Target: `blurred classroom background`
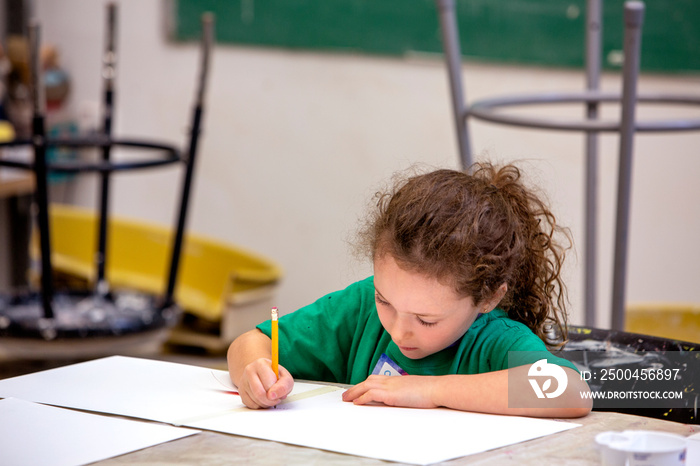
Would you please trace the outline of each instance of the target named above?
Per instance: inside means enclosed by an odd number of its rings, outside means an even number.
[[[352,239],[375,194],[393,174],[415,166],[459,168],[446,68],[440,51],[394,51],[307,47],[290,40],[290,44],[249,43],[233,39],[215,45],[188,224],[189,231],[247,248],[275,261],[283,271],[273,299],[283,315],[372,273],[371,264],[352,253]],[[628,304],[676,305],[688,310],[700,306],[700,182],[700,132],[639,134],[635,138],[627,290]],[[188,29],[178,31],[178,21],[194,20],[184,7],[194,2],[121,0],[118,4],[118,24],[115,134],[185,143],[197,69],[198,43],[187,38]],[[471,120],[470,129],[477,160],[518,163],[529,181],[545,191],[561,224],[569,226],[575,242],[566,267],[571,324],[583,325],[584,134],[513,128]],[[73,122],[84,132],[99,127],[105,2],[86,0],[25,0],[28,15],[42,24],[42,41],[55,47],[61,67],[70,78],[70,92],[55,118]],[[583,90],[583,22],[585,2],[503,1],[500,11],[520,14],[540,4],[551,16],[560,16],[563,26],[557,33],[580,42],[580,57],[570,62],[522,63],[480,55],[478,44],[463,47],[465,88],[468,101],[504,95]],[[174,220],[181,169],[173,167],[114,175],[112,183],[112,214],[170,226]],[[597,328],[609,328],[619,138],[614,132],[600,135]],[[683,38],[695,52],[695,63],[654,62],[655,69],[642,69],[639,91],[700,95],[700,30],[697,26]],[[56,201],[91,208],[97,207],[97,176],[87,174],[52,184],[52,195]],[[620,91],[621,24],[605,28],[618,28],[619,44],[605,51],[601,89]],[[638,119],[697,118],[700,109],[687,106],[638,106]],[[556,45],[538,40],[541,25],[534,24],[499,37],[504,50],[523,43],[534,49]],[[242,23],[254,22],[262,1],[225,2]],[[581,105],[528,108],[530,114],[579,118],[584,114]],[[440,44],[437,11],[428,17],[430,41]],[[219,15],[215,26],[219,34],[235,26]],[[457,0],[479,14],[486,2]],[[698,11],[690,2],[674,2],[673,16],[685,7]],[[414,23],[398,14],[387,28]],[[605,107],[604,116],[618,118],[619,106]],[[298,23],[303,29],[316,26],[313,17]],[[656,36],[641,45],[653,50],[660,37]],[[416,2],[434,10],[433,0]],[[363,3],[341,2],[349,8]],[[669,36],[679,28],[666,28]]]

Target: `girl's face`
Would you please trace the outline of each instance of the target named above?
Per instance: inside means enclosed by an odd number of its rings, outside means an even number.
[[[475,305],[471,297],[460,298],[453,289],[440,283],[434,278],[401,269],[391,255],[383,254],[374,261],[375,300],[379,318],[383,326],[406,358],[420,359],[445,349],[461,338],[474,321],[480,311]]]

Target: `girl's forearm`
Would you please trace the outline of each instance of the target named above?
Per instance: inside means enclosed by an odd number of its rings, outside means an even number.
[[[511,369],[472,375],[451,375],[434,378],[435,386],[432,391],[434,405],[466,411],[539,417],[583,417],[591,411],[592,401],[580,394],[589,391],[587,384],[581,380],[576,371],[568,368],[564,368],[568,378],[567,388],[561,395],[555,398],[538,399],[528,380],[528,365]]]

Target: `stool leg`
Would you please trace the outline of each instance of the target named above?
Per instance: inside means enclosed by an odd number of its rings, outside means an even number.
[[[116,60],[115,46],[116,42],[116,7],[115,3],[108,3],[107,8],[107,42],[103,62],[104,98],[103,119],[103,135],[107,138],[111,137],[114,106],[114,84]],[[106,278],[106,262],[108,239],[109,200],[110,172],[102,172],[101,177],[101,187],[98,234],[98,248],[95,256],[96,266],[96,295],[103,298],[109,293],[109,287]],[[102,151],[102,160],[109,163],[111,155],[111,147],[107,144]]]
[[[596,311],[597,289],[596,279],[597,261],[597,203],[598,181],[598,132],[587,132],[585,143],[586,152],[585,195],[585,229],[584,296],[585,324],[590,327],[596,327]],[[599,87],[601,64],[601,38],[602,34],[601,7],[601,0],[588,0],[587,6],[586,37],[586,87],[588,91],[598,91]],[[593,120],[598,119],[598,102],[591,102],[587,104],[586,115],[588,119]]]
[[[466,170],[470,168],[473,162],[467,124],[468,115],[462,86],[461,65],[461,55],[459,37],[455,14],[455,5],[454,0],[436,0],[439,13],[445,57],[447,64],[455,126],[462,169]]]
[[[41,254],[41,298],[44,317],[51,320],[54,316],[52,304],[53,298],[53,289],[49,222],[48,215],[48,197],[46,155],[46,147],[44,117],[45,97],[43,92],[44,88],[40,73],[40,29],[38,24],[34,23],[29,26],[32,80],[33,115],[32,124],[32,143],[34,150],[34,171],[36,182],[37,221],[39,230]]]
[[[200,74],[196,96],[194,112],[193,111],[188,157],[183,178],[179,212],[176,222],[175,236],[172,248],[167,287],[162,305],[163,309],[170,306],[174,303],[174,295],[176,286],[182,247],[184,239],[191,186],[194,173],[198,142],[204,105],[204,99],[210,60],[211,49],[214,39],[214,18],[210,13],[202,16],[202,33]]]
[[[625,28],[623,77],[622,114],[621,118],[617,208],[616,222],[612,302],[612,316],[611,329],[624,331],[624,317],[627,259],[629,232],[629,222],[631,198],[631,185],[633,150],[633,144],[635,129],[635,112],[637,97],[637,83],[640,63],[641,33],[644,14],[644,3],[634,1],[625,3]]]

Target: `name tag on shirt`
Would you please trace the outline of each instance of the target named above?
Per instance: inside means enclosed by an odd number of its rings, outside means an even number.
[[[376,375],[397,376],[408,375],[398,364],[396,364],[393,360],[383,353],[380,357],[372,372],[372,375]]]

